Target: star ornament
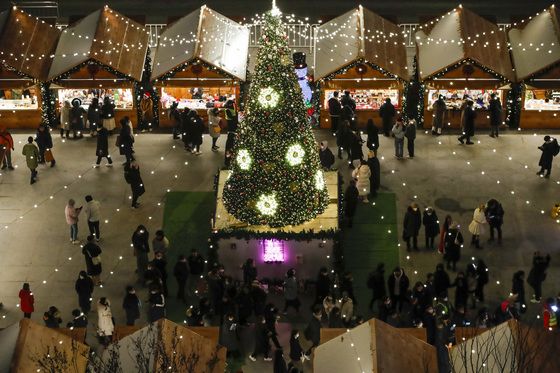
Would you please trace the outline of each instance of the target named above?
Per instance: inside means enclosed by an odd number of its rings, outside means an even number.
[[[286,154],[286,159],[290,166],[296,166],[302,163],[305,152],[301,145],[297,144],[294,144],[289,147]]]
[[[258,100],[259,104],[264,108],[272,108],[276,107],[279,101],[280,97],[279,93],[274,90],[274,89],[270,87],[266,87],[261,89],[259,93]]]
[[[271,216],[275,214],[278,207],[278,202],[276,201],[276,197],[274,193],[269,194],[262,194],[257,201],[256,206],[259,211],[262,215]]]
[[[237,155],[236,160],[239,166],[242,170],[249,170],[250,167],[252,162],[252,159],[247,149],[240,149]]]

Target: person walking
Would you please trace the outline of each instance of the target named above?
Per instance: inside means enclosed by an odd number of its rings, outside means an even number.
[[[440,234],[440,229],[438,217],[435,211],[432,207],[428,206],[423,213],[422,222],[425,228],[425,246],[427,250],[434,250],[434,242],[435,238]]]
[[[345,209],[344,210],[346,217],[348,221],[348,228],[352,228],[353,224],[353,220],[356,210],[359,196],[359,192],[356,186],[356,180],[350,180],[349,185],[346,190],[344,194]]]
[[[11,152],[15,150],[14,145],[13,137],[11,135],[4,126],[0,126],[0,159],[1,169],[3,170],[7,168],[9,170],[14,170],[12,163],[11,156]]]
[[[137,199],[145,193],[145,188],[140,174],[140,170],[138,164],[134,162],[125,164],[124,173],[125,181],[130,185],[132,193],[132,203],[131,207],[135,209],[141,206],[140,205]]]
[[[502,228],[504,212],[502,205],[495,199],[490,199],[486,205],[485,214],[486,220],[490,228],[490,239],[489,237],[488,242],[494,241],[494,230],[496,230],[498,234],[498,245],[501,245],[502,241]]]
[[[284,293],[285,303],[283,313],[284,315],[288,315],[287,314],[288,307],[293,307],[298,314],[301,303],[298,297],[298,287],[297,280],[295,276],[296,272],[295,269],[292,268],[287,271],[286,276],[284,283]]]
[[[438,136],[442,134],[442,129],[444,124],[445,116],[447,109],[443,96],[439,95],[437,100],[435,100],[432,106],[433,116],[431,132],[433,136],[434,135]]]
[[[463,133],[457,140],[462,144],[464,144],[466,138],[466,144],[469,145],[475,144],[471,140],[475,133],[475,124],[474,122],[476,118],[476,113],[473,107],[473,101],[469,99],[466,101],[466,105],[463,110],[464,126],[462,129]]]
[[[133,249],[133,255],[136,256],[137,269],[136,270],[138,276],[141,281],[144,281],[144,275],[147,269],[148,265],[148,253],[150,252],[149,241],[149,233],[144,225],[138,225],[131,238]]]
[[[323,169],[327,171],[331,169],[335,162],[335,157],[331,150],[328,147],[328,142],[326,141],[321,141],[320,145],[319,156],[321,165]]]
[[[499,99],[494,92],[490,96],[489,108],[488,108],[490,116],[490,126],[491,130],[490,137],[499,137],[499,127],[502,122],[501,114],[502,116],[502,107]]]
[[[100,247],[94,242],[94,236],[90,235],[87,238],[87,243],[83,246],[82,251],[85,258],[86,263],[87,273],[93,280],[95,285],[101,285],[102,283],[100,279],[100,276],[102,272],[101,255],[102,251]]]
[[[33,143],[33,137],[29,136],[28,139],[28,143],[22,147],[22,153],[25,157],[27,166],[30,170],[31,175],[30,178],[30,184],[34,184],[37,180],[37,176],[38,174],[37,170],[39,157],[39,151],[37,147]]]
[[[39,163],[43,164],[50,161],[51,167],[55,166],[56,162],[52,154],[52,150],[53,144],[51,135],[49,129],[46,125],[41,124],[38,128],[36,134],[35,141],[39,149]]]
[[[207,109],[208,119],[208,133],[212,140],[212,151],[216,151],[220,148],[217,146],[217,142],[220,136],[223,125],[222,123],[222,119],[219,115],[219,108],[213,108],[208,110]]]
[[[484,233],[484,226],[487,222],[485,214],[485,204],[480,204],[474,211],[472,220],[468,227],[469,231],[472,235],[471,242],[471,246],[475,246],[477,249],[481,249],[480,242],[480,235]]]
[[[289,343],[290,345],[290,351],[289,356],[292,364],[297,364],[300,360],[302,364],[306,360],[311,360],[307,355],[305,355],[300,343],[299,338],[299,331],[296,329],[292,329]]]
[[[552,138],[547,135],[544,138],[544,143],[538,147],[542,152],[539,162],[539,166],[542,168],[536,174],[542,177],[544,173],[544,178],[549,178],[551,172],[553,160],[554,157],[559,154],[560,148],[557,139]]]
[[[96,153],[97,159],[94,168],[99,168],[102,158],[106,158],[107,162],[106,167],[112,167],[113,163],[112,159],[109,153],[108,142],[109,132],[101,123],[97,130],[96,149]]]
[[[394,138],[395,156],[399,159],[403,159],[404,136],[405,138],[404,124],[402,118],[398,118],[395,124],[392,129],[392,134]]]
[[[105,297],[101,297],[97,303],[97,311],[98,319],[97,334],[102,344],[107,347],[112,340],[112,336],[114,331],[114,325],[112,313],[109,300]]]
[[[198,287],[198,284],[204,271],[204,259],[199,253],[197,249],[192,249],[191,253],[187,259],[189,270],[189,274],[187,282],[187,290],[189,296],[193,296],[196,294],[195,292]]]
[[[406,126],[405,131],[405,136],[407,140],[407,149],[409,157],[410,158],[414,158],[414,154],[415,149],[414,144],[416,137],[416,121],[413,119],[411,119]]]
[[[173,273],[178,285],[177,299],[183,300],[185,303],[187,300],[185,290],[189,274],[189,270],[186,257],[184,255],[180,255],[174,267]]]
[[[538,303],[541,301],[542,293],[542,284],[546,278],[547,274],[546,272],[549,266],[551,258],[549,254],[542,256],[540,252],[536,251],[533,256],[532,267],[530,271],[527,279],[527,283],[533,288],[534,293],[531,300],[530,299],[531,303]]]
[[[24,283],[21,290],[19,292],[19,300],[20,298],[19,306],[24,315],[24,319],[25,318],[31,319],[31,315],[34,311],[34,297],[32,292],[31,292],[29,283]]]
[[[267,327],[266,320],[263,316],[259,316],[255,324],[254,335],[254,345],[255,345],[253,353],[249,355],[249,359],[254,362],[256,361],[258,356],[262,354],[264,357],[264,361],[272,361],[269,355],[271,347],[270,344],[270,339],[271,333]]]
[[[407,251],[418,250],[418,245],[417,240],[420,228],[422,224],[421,221],[421,215],[417,203],[413,203],[408,207],[404,216],[403,225],[403,238],[407,245]],[[412,239],[412,247],[411,244],[411,237]]]
[[[65,208],[65,215],[67,224],[70,226],[70,240],[72,244],[79,244],[78,237],[78,227],[79,215],[82,211],[82,207],[75,207],[75,202],[73,199],[69,199],[67,204]]]
[[[102,128],[103,124],[101,118],[101,109],[99,104],[99,100],[97,97],[93,97],[88,107],[87,114],[87,118],[89,125],[90,132],[91,136],[95,136],[100,128]]]
[[[328,106],[329,114],[331,122],[331,131],[334,135],[337,132],[339,124],[340,116],[341,116],[342,108],[341,104],[338,99],[339,93],[338,91],[334,91],[332,97],[328,101]]]
[[[447,269],[451,269],[456,272],[456,263],[460,260],[461,252],[461,247],[464,241],[463,237],[461,233],[457,224],[453,223],[449,227],[445,239],[445,251],[444,258],[447,263]]]
[[[356,181],[356,186],[358,190],[359,199],[360,199],[365,203],[369,203],[368,196],[370,193],[370,183],[371,171],[366,161],[361,158],[360,165],[352,172],[352,176]]]
[[[373,119],[369,118],[367,122],[366,127],[367,138],[366,143],[367,148],[372,151],[377,152],[377,151],[379,147],[379,130],[375,125]]]
[[[160,289],[159,285],[153,284],[150,289],[149,302],[150,306],[148,316],[148,321],[151,323],[155,322],[162,318],[165,318],[166,310],[165,298]]]
[[[409,280],[402,268],[396,267],[391,274],[388,279],[388,285],[389,295],[394,308],[401,313],[403,304],[406,300],[408,290],[410,285]]]
[[[60,110],[60,120],[61,124],[60,131],[60,136],[63,140],[65,133],[66,135],[66,139],[69,139],[70,125],[70,121],[71,121],[70,117],[71,105],[69,101],[65,100]]]
[[[379,263],[374,271],[369,274],[367,282],[367,286],[372,292],[372,296],[369,304],[369,308],[373,313],[375,301],[384,299],[386,295],[386,292],[384,274],[385,272],[384,263]]]
[[[320,305],[314,305],[312,312],[312,316],[310,321],[304,331],[304,335],[306,339],[312,343],[311,347],[305,352],[305,356],[309,357],[313,351],[320,343],[320,334],[322,313],[322,309]]]
[[[393,126],[394,119],[396,115],[396,110],[392,103],[390,98],[386,98],[385,103],[381,105],[379,112],[380,117],[381,115],[384,134],[385,137],[389,137],[391,130]]]
[[[126,326],[134,326],[135,320],[139,319],[140,315],[140,309],[141,303],[135,291],[134,287],[130,286],[126,286],[126,294],[123,300],[122,306],[125,312],[126,318]]]
[[[478,301],[483,302],[485,298],[484,293],[484,286],[488,285],[489,279],[489,272],[488,268],[483,260],[479,258],[476,265],[477,279],[477,283],[475,291],[475,296]]]
[[[90,235],[95,235],[96,240],[99,241],[100,239],[100,224],[99,226],[100,218],[100,204],[96,199],[95,201],[91,195],[87,195],[85,198],[86,203],[85,210],[86,217]]]
[[[91,300],[95,285],[93,281],[83,269],[79,274],[79,276],[75,283],[75,290],[78,295],[78,299],[80,308],[84,314],[90,313],[91,307]]]
[[[116,127],[115,118],[115,105],[111,100],[109,96],[105,96],[103,102],[101,109],[101,116],[103,127],[107,129],[107,131],[111,134]]]
[[[78,98],[74,98],[71,102],[72,107],[70,109],[70,128],[73,133],[73,139],[79,138],[83,138],[84,122],[84,117],[87,117],[87,113],[81,106],[82,101]]]
[[[129,118],[126,116],[120,120],[120,127],[121,125],[119,136],[118,136],[116,145],[118,146],[119,150],[119,154],[125,156],[125,161],[122,165],[128,165],[134,161],[133,152],[134,137],[133,135],[131,126],[129,124]]]

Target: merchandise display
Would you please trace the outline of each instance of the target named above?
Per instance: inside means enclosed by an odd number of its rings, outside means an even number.
[[[34,110],[38,109],[37,91],[33,86],[32,88],[22,89],[12,89],[0,90],[0,110]]]
[[[560,90],[526,90],[525,94],[524,109],[527,110],[537,110],[556,111],[560,110]]]
[[[356,102],[356,110],[379,110],[380,106],[384,103],[386,98],[390,98],[392,103],[398,108],[400,104],[399,95],[399,90],[393,89],[358,89],[354,90],[349,90],[352,97]],[[328,109],[328,100],[333,97],[334,90],[327,90],[325,93],[325,99],[323,105],[323,109]]]
[[[81,99],[81,107],[86,110],[94,97],[98,97],[102,101],[104,97],[108,96],[111,97],[115,105],[115,110],[132,110],[133,104],[132,89],[122,89],[58,89],[57,95],[59,104],[62,105],[64,101],[71,101],[76,98]]]
[[[461,90],[428,90],[428,103],[427,110],[433,110],[433,105],[440,95],[443,96],[448,110],[460,110],[463,103],[463,99],[468,98],[473,99],[475,109],[487,109],[491,94],[494,93],[497,95],[501,102],[503,102],[503,95],[501,90],[470,89],[465,89]]]
[[[196,88],[162,87],[161,100],[163,109],[169,109],[174,102],[178,102],[178,108],[181,109],[187,108],[195,110],[198,109],[206,109],[215,107],[219,108],[223,106],[227,100],[236,100],[235,88],[231,87],[209,88],[210,87]]]

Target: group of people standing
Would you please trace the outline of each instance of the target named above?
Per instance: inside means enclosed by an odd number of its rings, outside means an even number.
[[[101,105],[98,97],[92,98],[87,111],[81,107],[82,103],[80,99],[76,98],[71,101],[64,101],[60,110],[60,134],[63,139],[65,135],[68,140],[71,130],[74,139],[83,137],[83,133],[87,127],[90,131],[90,135],[94,136],[101,127],[104,127],[107,131],[111,132],[116,128],[115,117],[115,106],[110,97],[105,96]]]

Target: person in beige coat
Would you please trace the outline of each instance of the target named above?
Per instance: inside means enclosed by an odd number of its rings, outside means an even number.
[[[106,345],[111,342],[113,331],[114,333],[114,326],[112,313],[109,300],[102,296],[97,303],[98,325],[97,332],[103,344]]]
[[[480,242],[480,235],[484,233],[485,225],[487,222],[485,214],[485,204],[480,204],[478,208],[476,208],[474,212],[472,221],[469,225],[469,231],[472,235],[471,246],[474,245],[477,249],[481,249]]]
[[[70,128],[70,114],[71,106],[69,101],[65,100],[60,110],[60,134],[61,138],[64,138],[64,132],[66,132],[66,136],[68,139]]]
[[[371,171],[366,161],[362,159],[360,165],[352,173],[352,177],[357,180],[356,186],[359,192],[359,198],[365,203],[369,203],[368,197],[370,190],[370,181]]]
[[[217,108],[207,109],[208,119],[208,131],[209,135],[212,139],[212,151],[216,151],[220,148],[216,144],[221,133],[221,130],[223,126],[222,119],[219,115],[219,109]]]

